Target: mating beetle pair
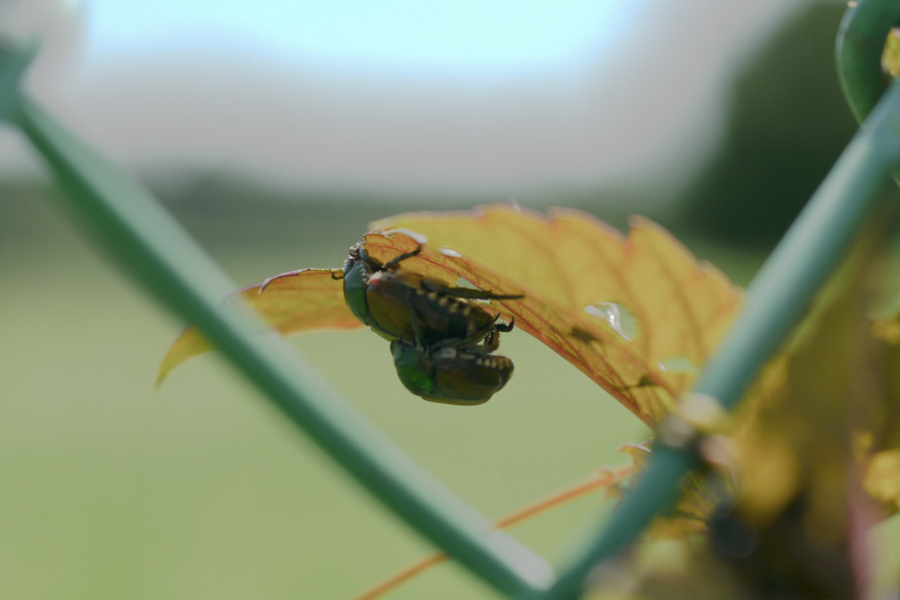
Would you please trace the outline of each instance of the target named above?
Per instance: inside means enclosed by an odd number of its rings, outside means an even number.
[[[522,296],[498,295],[476,289],[450,287],[414,272],[405,272],[398,268],[401,262],[420,253],[421,245],[414,251],[402,254],[383,264],[370,256],[361,243],[352,248],[343,268],[343,286],[346,303],[355,316],[379,335],[391,341],[391,352],[401,381],[409,391],[431,401],[463,405],[473,405],[485,402],[508,382],[513,372],[513,363],[508,357],[491,354],[499,346],[499,333],[511,331],[513,325],[502,323],[475,299],[514,299]]]

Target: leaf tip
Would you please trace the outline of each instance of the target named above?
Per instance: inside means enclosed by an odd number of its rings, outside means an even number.
[[[211,344],[202,336],[197,327],[192,325],[186,328],[169,348],[158,367],[154,390],[158,390],[162,384],[173,370],[183,362],[195,356],[212,350]]]

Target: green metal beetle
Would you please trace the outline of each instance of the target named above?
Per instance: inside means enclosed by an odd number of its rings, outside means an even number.
[[[499,316],[491,313],[474,299],[517,299],[522,295],[500,295],[477,289],[449,287],[438,281],[431,280],[417,273],[405,272],[398,268],[401,262],[418,254],[422,248],[399,256],[383,265],[369,256],[362,244],[358,244],[351,249],[343,268],[343,287],[345,299],[350,309],[357,318],[381,336],[391,341],[400,339],[410,344],[427,348],[451,340],[459,340],[453,345],[462,346],[478,344],[494,331]]]
[[[404,272],[398,267],[401,262],[418,254],[422,248],[400,255],[384,264],[371,258],[360,243],[352,248],[343,268],[344,299],[355,316],[374,331],[391,342],[391,350],[400,380],[410,392],[431,401],[460,405],[475,405],[485,402],[508,382],[513,372],[513,363],[508,357],[490,354],[499,347],[499,333],[512,331],[513,324],[502,323],[475,299],[518,299],[522,295],[500,295],[476,289],[450,287],[412,272]]]
[[[507,357],[479,351],[480,346],[471,347],[441,346],[430,348],[414,347],[399,339],[391,342],[391,350],[399,378],[406,388],[412,393],[430,401],[458,405],[477,405],[486,402],[508,382],[514,370],[513,361]]]

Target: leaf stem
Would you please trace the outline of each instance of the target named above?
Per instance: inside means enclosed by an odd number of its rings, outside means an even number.
[[[501,529],[509,528],[593,491],[611,487],[619,484],[634,473],[636,466],[632,463],[612,471],[608,470],[600,471],[582,481],[571,485],[525,506],[509,514],[494,521],[494,526]],[[443,553],[434,553],[408,566],[359,595],[353,600],[374,600],[431,568],[444,562],[449,558]]]

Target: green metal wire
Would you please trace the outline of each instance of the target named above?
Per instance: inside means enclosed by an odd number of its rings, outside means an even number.
[[[105,243],[109,257],[116,260],[147,289],[188,322],[196,323],[207,338],[271,399],[286,417],[319,444],[330,456],[388,508],[449,555],[502,594],[513,597],[545,588],[553,579],[552,571],[545,561],[502,531],[495,530],[487,519],[470,508],[392,444],[311,368],[292,347],[275,336],[258,335],[267,328],[249,313],[222,306],[221,298],[236,287],[149,193],[123,171],[82,142],[44,110],[16,90],[8,74],[23,72],[23,57],[0,56],[0,69],[9,64],[0,98],[6,98],[6,117],[28,137],[68,193],[69,208],[92,229],[92,239]]]
[[[694,392],[713,396],[727,409],[734,408],[767,360],[775,353],[851,244],[893,173],[900,165],[900,84],[894,84],[884,95],[856,135],[752,283],[741,316],[699,379]],[[678,499],[680,478],[697,465],[697,458],[690,452],[657,444],[646,471],[606,529],[600,526],[548,592],[527,596],[535,600],[573,599],[579,595],[589,574],[603,561],[613,557],[638,537],[656,515],[665,512]],[[879,69],[880,53],[871,48],[882,48],[889,28],[900,18],[900,3],[895,0],[866,0],[851,10],[843,24],[839,46],[846,87],[860,115],[865,116],[873,93],[884,90],[884,83],[873,76]]]
[[[37,52],[39,46],[35,43],[20,45],[14,45],[13,41],[0,37],[0,121],[13,121],[19,106],[19,99],[18,82]]]

